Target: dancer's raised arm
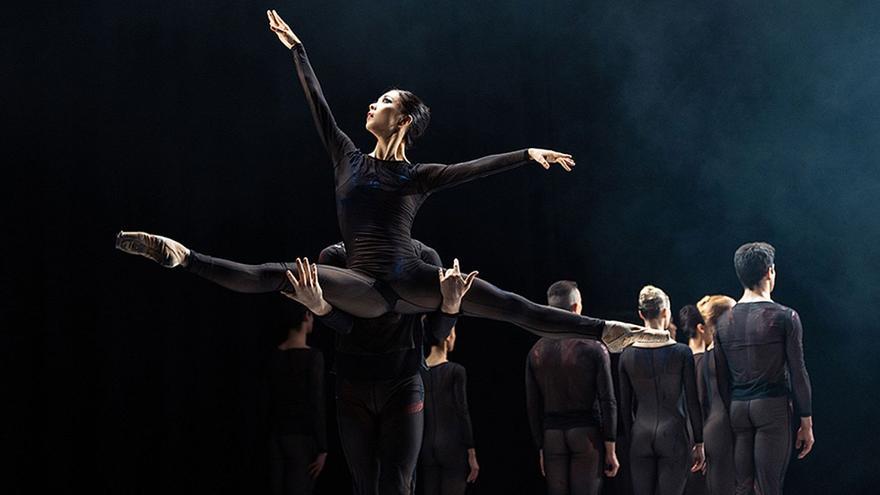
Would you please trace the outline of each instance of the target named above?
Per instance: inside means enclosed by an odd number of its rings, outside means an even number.
[[[311,66],[302,43],[292,30],[281,18],[276,11],[271,10],[267,12],[270,28],[284,45],[292,51],[298,75],[302,86],[320,138],[335,167],[346,163],[346,154],[356,149],[349,137],[339,128],[325,99],[323,92]]]
[[[448,165],[440,164],[422,164],[416,165],[415,173],[424,191],[430,192],[458,185],[476,179],[513,169],[532,161],[536,162],[546,169],[550,169],[551,163],[558,163],[567,171],[571,171],[576,164],[571,155],[550,150],[533,148],[513,152],[487,156],[471,161]]]

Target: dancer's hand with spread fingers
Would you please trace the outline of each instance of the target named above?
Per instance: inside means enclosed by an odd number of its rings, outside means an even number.
[[[470,272],[467,276],[463,276],[460,270],[459,260],[454,258],[453,268],[444,270],[443,268],[439,268],[439,275],[440,287],[443,300],[441,307],[441,311],[448,314],[458,314],[460,311],[461,300],[471,287],[479,271]]]
[[[267,10],[267,18],[268,16],[270,30],[276,34],[281,42],[289,49],[294,46],[302,43],[300,39],[294,34],[292,30],[281,18],[275,10]]]
[[[323,298],[323,292],[318,279],[317,265],[309,262],[308,258],[303,259],[297,258],[298,276],[293,274],[290,270],[286,270],[286,275],[293,288],[292,292],[281,291],[282,294],[293,300],[298,302],[304,306],[317,316],[323,316],[327,314],[332,310],[332,306]]]
[[[528,153],[529,159],[538,162],[544,169],[549,169],[551,163],[558,163],[569,173],[576,164],[572,156],[572,155],[544,149],[533,148],[529,148]]]

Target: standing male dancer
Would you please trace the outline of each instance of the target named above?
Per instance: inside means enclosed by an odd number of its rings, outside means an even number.
[[[799,451],[798,458],[804,458],[811,450],[814,442],[811,406],[811,384],[804,364],[801,321],[796,311],[771,300],[776,278],[775,249],[769,243],[755,242],[742,245],[735,253],[734,260],[736,273],[744,289],[743,295],[736,305],[719,319],[715,339],[718,389],[729,412],[734,436],[734,456],[737,494],[750,494],[754,489],[763,495],[782,495],[784,477],[793,447]],[[795,441],[792,441],[790,398],[794,399],[795,412],[800,419]]]
[[[615,447],[617,428],[617,417],[608,350],[597,341],[577,338],[559,339],[541,338],[530,351],[526,363],[526,390],[528,415],[535,444],[538,449],[541,469],[546,478],[548,495],[598,495],[601,486],[603,470],[606,476],[615,477],[619,467]],[[548,290],[548,305],[580,314],[582,307],[581,296],[575,282],[562,280],[552,284]],[[597,416],[595,405],[597,397],[601,406],[601,418]]]

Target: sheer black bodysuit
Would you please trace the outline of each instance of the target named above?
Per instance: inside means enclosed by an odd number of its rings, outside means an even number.
[[[375,159],[360,151],[337,125],[302,46],[297,44],[292,51],[298,73],[321,140],[329,154],[334,170],[338,222],[348,254],[348,269],[319,265],[318,270],[325,297],[333,306],[356,317],[375,318],[391,311],[403,314],[436,312],[441,304],[437,267],[420,260],[413,248],[410,229],[421,205],[433,192],[517,167],[529,162],[527,150],[495,155],[453,165],[402,162]],[[601,338],[605,321],[534,303],[516,294],[504,291],[477,278],[460,305],[462,314],[510,322],[540,336]],[[211,257],[192,251],[187,263],[190,271],[233,290],[252,293],[272,292],[290,288],[284,272],[289,269],[296,273],[295,263],[270,263],[259,265],[247,265]]]

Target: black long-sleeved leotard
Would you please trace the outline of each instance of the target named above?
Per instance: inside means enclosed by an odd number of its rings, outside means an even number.
[[[302,85],[321,140],[331,159],[334,169],[338,223],[348,252],[348,268],[384,280],[395,279],[419,263],[414,251],[411,236],[412,224],[421,205],[432,192],[523,165],[529,161],[527,150],[489,156],[455,165],[415,163],[376,159],[360,151],[337,125],[302,45],[298,44],[292,50],[299,78]]]
[[[420,260],[414,251],[410,231],[418,209],[431,192],[518,166],[527,161],[527,150],[486,157],[454,165],[424,164],[377,160],[359,151],[336,125],[302,47],[298,46],[292,50],[298,72],[322,141],[327,149],[334,167],[338,219],[348,254],[348,270],[319,264],[318,271],[326,300],[334,307],[359,318],[375,318],[390,312],[407,314],[435,312],[441,306],[442,298],[438,281],[438,267]],[[538,304],[477,278],[461,301],[461,314],[510,322],[542,337],[574,337],[600,339],[605,328],[605,321]],[[295,263],[267,263],[259,265],[247,265],[190,251],[186,264],[187,270],[230,289],[248,293],[261,293],[292,289],[284,273],[288,270],[296,273],[298,269]]]
[[[359,318],[375,318],[390,312],[406,314],[435,312],[442,301],[438,280],[438,267],[421,261],[414,253],[410,231],[418,209],[431,192],[515,167],[527,162],[527,150],[486,157],[454,165],[424,164],[377,160],[359,151],[336,125],[302,47],[292,49],[296,66],[321,138],[333,162],[339,224],[348,253],[349,270],[319,264],[318,272],[326,299],[331,305]],[[461,314],[510,322],[542,337],[575,337],[600,339],[605,328],[605,321],[538,304],[477,278],[461,302]],[[271,263],[248,265],[212,257],[191,251],[187,259],[187,270],[230,289],[251,294],[292,289],[284,273],[288,270],[298,272],[295,263]]]
[[[681,494],[687,482],[690,447],[690,441],[685,421],[689,419],[694,443],[703,443],[703,422],[697,391],[693,355],[688,346],[683,344],[673,344],[662,347],[654,348],[627,348],[620,358],[620,406],[623,412],[624,429],[628,437],[632,480],[635,493]],[[687,414],[681,410],[682,397],[684,396]]]
[[[617,430],[617,408],[614,396],[609,354],[606,348],[596,341],[581,339],[541,339],[531,348],[526,361],[526,388],[527,410],[534,441],[539,450],[543,445],[543,434],[546,429],[567,429],[582,426],[601,426],[603,438],[608,441],[615,441]],[[598,398],[601,418],[595,417],[594,405]]]
[[[796,413],[802,417],[812,416],[811,387],[803,356],[803,331],[800,319],[796,311],[774,302],[762,301],[758,302],[739,303],[721,317],[717,325],[715,341],[718,389],[729,411],[731,400],[748,400],[792,395]]]
[[[693,354],[687,346],[682,344],[674,344],[657,348],[628,348],[623,352],[620,362],[620,406],[623,410],[624,425],[626,432],[632,432],[637,424],[657,434],[670,427],[680,430],[686,437],[685,417],[679,407],[682,395],[684,395],[688,418],[691,423],[694,443],[702,443],[702,415],[697,390]]]

